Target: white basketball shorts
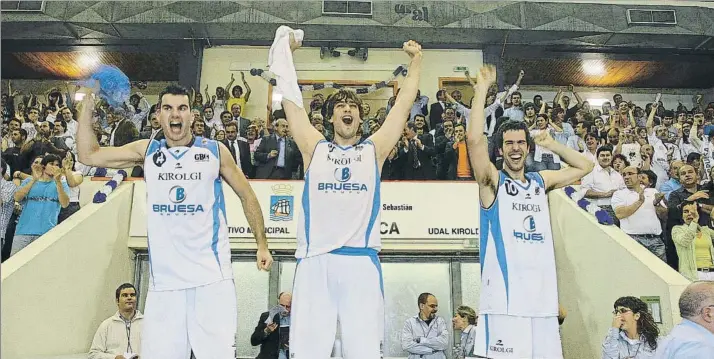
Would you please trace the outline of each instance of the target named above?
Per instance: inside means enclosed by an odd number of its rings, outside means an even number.
[[[380,359],[380,348],[384,335],[384,303],[382,285],[381,265],[375,249],[343,247],[332,252],[303,259],[298,262],[295,275],[293,293],[290,334],[290,359],[330,359],[335,340],[338,319],[341,327],[342,359]]]
[[[474,354],[479,357],[497,359],[503,358],[514,359],[563,359],[559,328],[558,317],[522,317],[503,315],[497,315],[483,314],[479,319],[475,341]]]
[[[142,346],[139,354],[142,359],[189,359],[192,349],[197,359],[233,359],[235,354],[234,349],[237,321],[236,289],[232,278],[200,287],[169,291],[149,291],[147,295],[142,332]]]

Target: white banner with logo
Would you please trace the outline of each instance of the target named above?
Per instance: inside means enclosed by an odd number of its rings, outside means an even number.
[[[380,229],[383,239],[461,239],[478,243],[479,211],[478,186],[473,182],[385,182],[381,184],[381,218]],[[302,204],[303,181],[279,181],[258,180],[250,182],[262,207],[267,238],[296,239],[298,217],[298,209]],[[242,209],[240,200],[230,187],[224,183],[224,191],[230,238],[253,238]],[[132,237],[147,237],[146,222],[146,184],[138,180],[135,184],[130,233]]]

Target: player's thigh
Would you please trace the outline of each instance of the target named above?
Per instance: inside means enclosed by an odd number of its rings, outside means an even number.
[[[533,359],[561,359],[563,358],[559,324],[557,317],[546,317],[544,318],[532,318],[533,332]]]
[[[185,289],[174,291],[149,291],[147,295],[142,329],[140,357],[149,359],[154,358],[188,359],[190,355],[190,347],[188,341],[186,314],[187,310]]]
[[[475,356],[498,359],[503,358],[513,359],[532,358],[533,335],[531,318],[501,315],[482,315],[476,328],[477,329],[474,350]]]
[[[237,308],[236,291],[234,283],[231,279],[192,289],[188,297],[187,325],[190,344],[197,358],[204,359],[225,359],[234,358],[234,347],[237,328]]]
[[[384,302],[382,282],[381,264],[376,256],[353,256],[335,255],[332,259],[335,263],[331,266],[338,276],[338,284],[331,281],[331,285],[337,285],[331,289],[338,294],[338,314],[340,325],[344,359],[378,359],[380,355],[380,348],[384,335]]]
[[[328,266],[327,255],[321,255],[301,260],[297,265],[293,287],[293,294],[291,306],[290,349],[291,359],[326,359],[330,357],[335,339],[337,320],[337,309],[333,296],[328,287]]]

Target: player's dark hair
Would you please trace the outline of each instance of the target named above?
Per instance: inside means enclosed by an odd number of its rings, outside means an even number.
[[[162,102],[163,96],[168,94],[172,95],[187,96],[187,100],[190,96],[188,91],[185,87],[175,84],[169,84],[165,89],[160,92],[159,96],[158,107],[160,108],[162,104]]]
[[[356,92],[344,88],[340,89],[329,97],[326,101],[324,106],[326,110],[326,119],[331,119],[334,112],[334,107],[336,103],[343,102],[353,102],[357,105],[360,117],[361,120],[364,115],[362,107],[362,100],[357,96]]]
[[[640,314],[640,317],[637,321],[637,332],[645,338],[645,342],[653,351],[657,349],[657,339],[659,336],[659,329],[656,324],[651,313],[649,311],[648,305],[638,298],[629,296],[619,298],[615,302],[613,308],[617,310],[617,307],[623,307],[631,309],[633,315]]]
[[[129,288],[135,289],[134,290],[136,294],[137,291],[134,285],[130,283],[123,283],[116,289],[115,294],[115,299],[118,301],[122,290]]]
[[[418,307],[422,304],[426,304],[429,296],[433,296],[433,294],[426,292],[422,293],[418,296]]]
[[[527,124],[523,121],[507,120],[500,126],[498,131],[495,136],[498,150],[503,148],[503,134],[510,131],[523,131],[529,148],[533,148],[533,143]]]

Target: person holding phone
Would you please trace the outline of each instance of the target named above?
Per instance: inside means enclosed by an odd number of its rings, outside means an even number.
[[[612,325],[602,345],[602,359],[615,359],[628,358],[637,359],[652,358],[654,355],[658,346],[659,334],[659,329],[653,318],[646,303],[638,298],[629,296],[617,299],[614,304],[613,318]]]

